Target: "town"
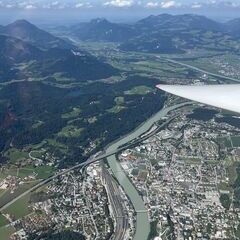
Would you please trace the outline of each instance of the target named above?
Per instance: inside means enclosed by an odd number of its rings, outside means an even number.
[[[239,136],[232,144],[231,135],[240,135],[240,129],[223,123],[219,124],[212,119],[206,122],[193,119],[187,113],[188,110],[182,112],[163,129],[133,149],[129,149],[120,154],[119,159],[123,168],[127,173],[142,196],[149,213],[149,216],[156,229],[159,239],[237,239],[239,234],[239,211],[232,187],[235,175],[230,177],[229,169],[236,165],[239,157],[239,150],[235,147],[239,147]],[[225,144],[229,141],[229,145]]]

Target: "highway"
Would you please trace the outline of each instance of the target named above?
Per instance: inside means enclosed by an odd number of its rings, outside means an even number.
[[[120,190],[117,183],[107,169],[103,165],[102,169],[103,175],[104,180],[105,178],[106,189],[107,191],[110,204],[113,213],[113,217],[115,220],[115,226],[114,233],[111,239],[116,240],[123,240],[127,238],[126,233],[128,229],[128,222],[129,224],[127,210],[122,199],[121,195]]]
[[[240,83],[240,79],[238,79],[230,77],[225,76],[218,74],[212,73],[208,71],[204,70],[194,66],[187,64],[174,60],[166,58],[163,58],[159,56],[156,58],[161,59],[162,59],[168,62],[183,66],[196,71],[207,74],[211,76],[223,79],[229,80],[231,81]]]
[[[48,183],[57,178],[79,168],[84,167],[94,162],[99,161],[103,159],[116,154],[128,148],[132,145],[142,141],[146,139],[146,136],[145,136],[142,138],[135,139],[135,141],[125,146],[124,146],[112,151],[104,152],[101,155],[90,157],[86,162],[78,164],[70,168],[56,174],[40,182],[31,188],[21,194],[6,204],[0,207],[0,212],[4,211],[4,210],[17,201],[28,194],[34,191]],[[148,137],[150,136],[148,135],[147,135]],[[151,135],[153,134],[152,132]]]
[[[48,183],[57,178],[79,168],[84,167],[92,163],[103,159],[112,155],[114,155],[118,152],[123,150],[127,148],[129,146],[125,146],[125,147],[119,149],[111,152],[105,153],[102,154],[94,157],[90,157],[86,162],[78,164],[66,170],[60,172],[42,181],[26,191],[21,194],[6,204],[2,206],[1,205],[0,212],[1,212],[7,208],[18,200],[30,193],[34,191]]]

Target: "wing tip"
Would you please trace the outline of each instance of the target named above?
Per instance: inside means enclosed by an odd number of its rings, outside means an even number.
[[[159,84],[155,86],[157,87],[155,88],[161,89],[159,90],[167,91],[168,87],[172,85]]]
[[[155,86],[157,87],[156,88],[163,90],[163,86],[165,86],[163,84],[159,84]]]

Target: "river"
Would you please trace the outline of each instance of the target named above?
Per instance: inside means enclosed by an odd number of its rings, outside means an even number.
[[[141,196],[139,194],[132,182],[131,182],[122,168],[115,155],[107,157],[108,163],[120,185],[121,185],[125,192],[128,196],[137,214],[136,221],[136,230],[134,240],[147,240],[150,232],[150,224],[147,211]],[[157,113],[151,117],[132,132],[123,137],[119,140],[110,145],[106,149],[106,153],[108,153],[117,150],[121,146],[139,137],[150,129],[152,125],[173,110],[184,106],[189,104],[189,102],[183,103],[168,107],[161,110]]]

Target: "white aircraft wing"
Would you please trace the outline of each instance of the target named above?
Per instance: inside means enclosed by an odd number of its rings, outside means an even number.
[[[192,85],[194,86],[178,85],[160,85],[162,84],[156,86],[158,88],[172,94],[188,99],[201,103],[231,111],[235,112],[240,113],[240,84],[218,85],[204,85],[200,86]]]

